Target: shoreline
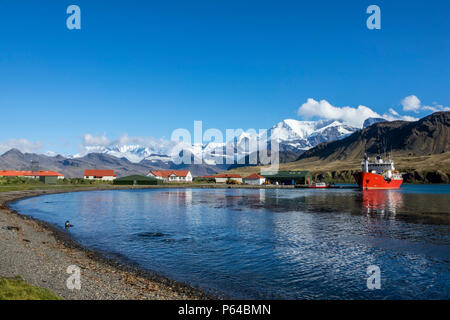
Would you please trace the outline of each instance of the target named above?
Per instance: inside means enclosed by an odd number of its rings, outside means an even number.
[[[84,300],[198,300],[212,299],[217,300],[231,298],[207,289],[203,290],[169,278],[154,271],[141,268],[133,261],[119,255],[89,249],[82,246],[67,232],[60,226],[28,216],[10,208],[11,204],[24,199],[43,195],[91,191],[158,189],[194,188],[239,189],[292,189],[294,186],[268,186],[216,185],[177,185],[138,186],[115,186],[111,185],[56,187],[52,189],[43,189],[0,192],[0,259],[0,278],[13,278],[19,275],[30,284],[48,289],[65,299]],[[66,270],[69,265],[80,266],[82,286],[81,290],[69,290],[66,286],[66,281],[70,275]]]
[[[10,191],[12,192],[0,192],[0,247],[2,254],[0,258],[0,277],[9,278],[20,276],[30,284],[48,289],[65,299],[84,300],[191,300],[220,299],[220,297],[208,293],[198,288],[176,281],[152,271],[139,268],[134,262],[115,255],[111,258],[107,257],[105,252],[90,250],[77,243],[71,236],[56,225],[21,214],[8,206],[13,203],[28,198],[49,194],[67,193],[74,192],[131,189],[143,189],[148,188],[108,187],[85,187],[69,189]],[[75,265],[81,268],[81,290],[69,290],[66,286],[66,280],[71,276],[67,272],[67,266]]]

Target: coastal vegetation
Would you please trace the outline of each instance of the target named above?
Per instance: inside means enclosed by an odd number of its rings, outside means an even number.
[[[15,177],[0,177],[0,192],[14,191],[27,190],[43,190],[63,188],[71,188],[91,186],[107,186],[112,185],[112,182],[104,181],[87,180],[80,178],[68,178],[57,180],[57,184],[50,185],[33,178]]]
[[[29,284],[23,280],[19,275],[15,278],[0,278],[0,300],[61,300],[61,298],[49,290],[44,288],[37,287]]]
[[[41,185],[46,184],[34,178],[18,177],[0,177],[0,185],[18,185],[22,184]],[[57,185],[83,185],[106,184],[113,184],[109,181],[103,181],[91,180],[80,178],[66,178],[57,180]]]

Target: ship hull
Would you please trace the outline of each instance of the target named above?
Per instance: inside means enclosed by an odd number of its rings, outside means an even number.
[[[367,189],[397,189],[401,187],[403,179],[391,179],[385,180],[385,178],[381,175],[368,172],[361,172],[353,174],[355,179],[360,188]]]

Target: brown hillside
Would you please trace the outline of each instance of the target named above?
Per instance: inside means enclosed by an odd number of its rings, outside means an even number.
[[[398,169],[406,173],[405,182],[450,182],[450,148],[449,144],[450,130],[450,112],[438,112],[414,122],[399,121],[378,123],[359,131],[344,139],[319,145],[303,154],[297,161],[280,164],[280,170],[309,170],[316,176],[327,176],[338,177],[337,181],[352,180],[351,173],[360,169],[360,164],[365,151],[372,157],[379,152],[384,152],[384,144],[388,152],[392,151],[392,156]],[[261,167],[243,167],[230,171],[244,176],[260,171]]]
[[[377,123],[369,127],[359,131],[344,139],[321,144],[309,150],[300,156],[299,160],[311,158],[317,158],[328,161],[361,159],[366,151],[369,155],[392,150],[395,154],[400,155],[420,156],[443,153],[450,150],[449,140],[450,134],[450,112],[438,112],[414,122],[398,121]]]

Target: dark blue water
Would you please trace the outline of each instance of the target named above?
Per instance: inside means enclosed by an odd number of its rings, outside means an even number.
[[[79,243],[89,248],[124,256],[146,269],[234,298],[289,299],[450,299],[450,186],[417,186],[409,185],[394,191],[324,190],[290,189],[263,190],[237,189],[165,189],[85,192],[49,195],[23,200],[12,206],[20,212],[62,226],[67,219],[75,226],[69,231]],[[381,289],[368,290],[366,268],[371,265],[379,266],[381,273]]]

